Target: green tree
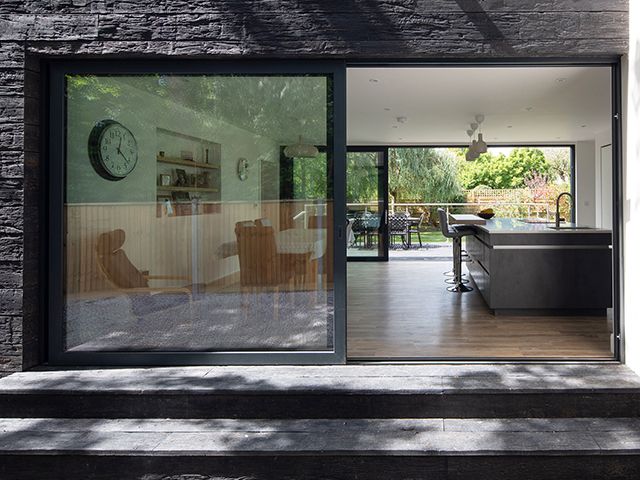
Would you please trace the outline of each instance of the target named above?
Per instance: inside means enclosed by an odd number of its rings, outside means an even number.
[[[535,148],[514,148],[508,156],[502,154],[494,155],[489,152],[480,155],[478,159],[472,162],[468,162],[459,159],[459,178],[464,188],[471,189],[481,186],[497,189],[525,188],[525,180],[535,172],[545,176],[549,170],[549,166],[541,149]]]
[[[394,148],[389,150],[389,194],[398,202],[408,201],[429,202],[460,202],[464,197],[457,175],[457,163],[455,155],[446,149],[414,148]]]
[[[544,154],[548,164],[549,164],[549,179],[554,182],[561,183],[568,183],[570,180],[571,172],[570,149],[566,147],[548,147],[543,149]]]
[[[364,203],[377,201],[378,193],[378,154],[375,152],[349,152],[347,155],[347,202],[352,203]]]

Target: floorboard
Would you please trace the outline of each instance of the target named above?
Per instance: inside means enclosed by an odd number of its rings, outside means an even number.
[[[450,262],[428,261],[390,261],[386,262],[349,262],[348,267],[347,347],[349,359],[467,358],[544,359],[605,359],[613,357],[610,348],[611,320],[604,316],[493,316],[477,290],[462,294],[447,292],[442,273],[450,268]]]

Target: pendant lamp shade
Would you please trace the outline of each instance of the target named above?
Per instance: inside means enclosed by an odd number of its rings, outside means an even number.
[[[475,151],[480,154],[482,153],[486,153],[488,148],[486,143],[483,139],[483,135],[482,133],[478,133],[478,137],[477,141],[474,141],[475,145]]]
[[[315,146],[311,144],[305,144],[302,140],[301,134],[298,138],[298,142],[285,147],[284,152],[284,156],[291,158],[313,158],[319,155],[319,151]]]
[[[474,153],[472,149],[468,149],[465,155],[466,162],[467,161],[474,161],[475,159]]]

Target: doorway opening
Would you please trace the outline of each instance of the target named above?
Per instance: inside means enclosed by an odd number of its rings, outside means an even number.
[[[612,158],[607,153],[612,137],[612,101],[611,66],[438,67],[356,67],[347,69],[347,285],[347,356],[352,360],[470,359],[475,360],[601,360],[614,358],[616,329],[613,309],[612,224],[607,222],[612,213]],[[455,267],[455,239],[445,233],[460,218],[481,213],[494,218],[463,228],[461,278],[455,280],[446,274]],[[447,291],[451,283],[463,284],[464,293]],[[443,209],[450,226],[444,228],[437,209]]]

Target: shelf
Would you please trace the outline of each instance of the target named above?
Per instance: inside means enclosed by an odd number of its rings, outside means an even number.
[[[201,188],[193,186],[189,187],[175,186],[157,186],[157,190],[160,191],[184,192],[198,192],[211,193],[215,193],[219,191],[217,188]]]
[[[169,157],[157,157],[157,162],[162,163],[171,164],[185,166],[196,168],[207,169],[219,169],[219,166],[205,163],[192,161]]]

